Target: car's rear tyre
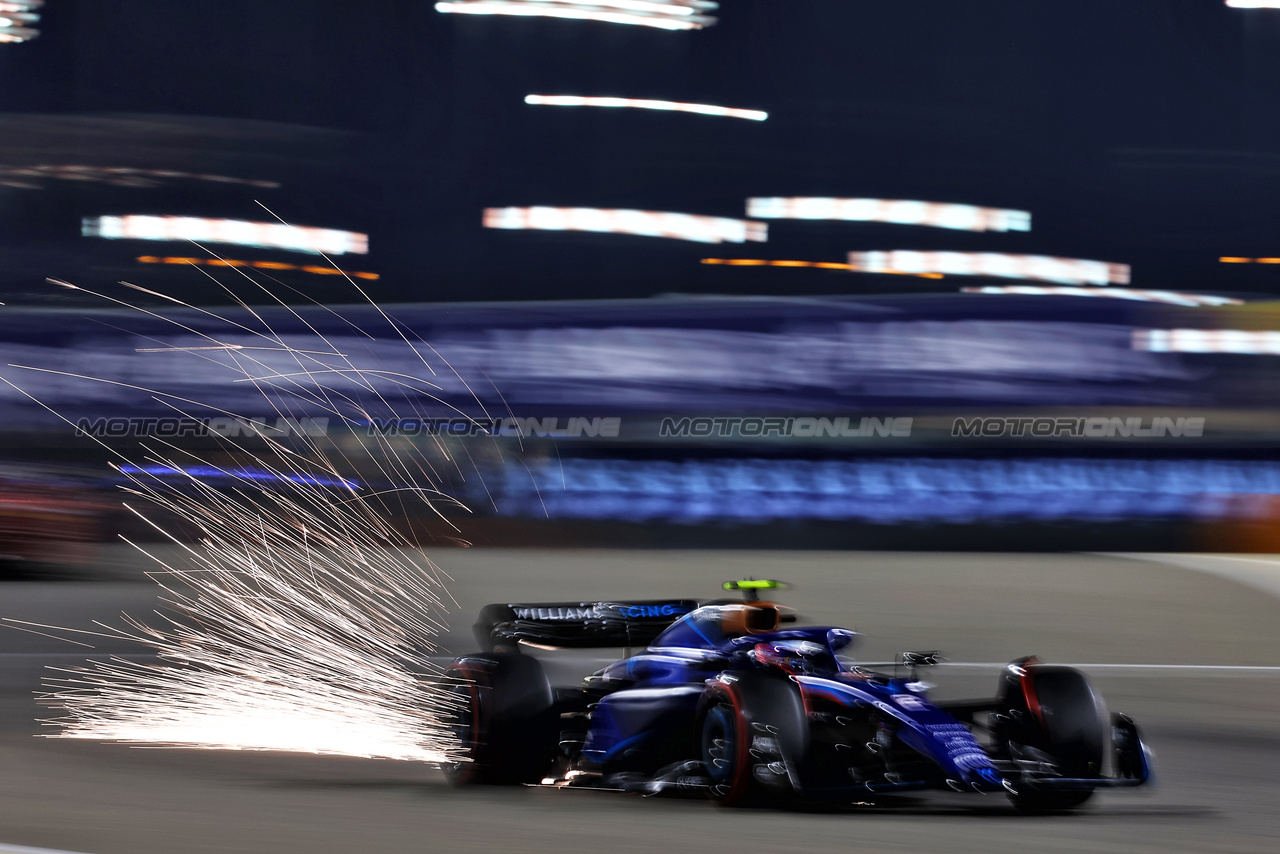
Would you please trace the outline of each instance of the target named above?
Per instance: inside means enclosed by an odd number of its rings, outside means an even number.
[[[456,660],[445,672],[445,685],[456,701],[449,713],[448,723],[457,741],[456,760],[442,765],[446,777],[453,785],[476,784],[512,785],[538,782],[553,765],[556,749],[555,712],[551,688],[539,662],[528,656],[506,653],[488,653]]]
[[[1030,747],[1050,757],[1060,776],[1071,778],[1101,778],[1110,738],[1109,718],[1103,701],[1083,674],[1072,668],[1026,662],[1021,674],[1006,672],[999,696],[1004,712],[997,733],[1012,754],[1015,744]],[[1073,809],[1088,801],[1094,793],[1092,789],[1059,792],[1027,786],[1009,798],[1021,813],[1038,814]]]
[[[706,768],[711,799],[723,806],[743,807],[785,803],[796,796],[795,779],[808,747],[808,722],[798,688],[781,674],[748,671],[713,682],[706,690],[700,703],[695,732],[700,758]]]

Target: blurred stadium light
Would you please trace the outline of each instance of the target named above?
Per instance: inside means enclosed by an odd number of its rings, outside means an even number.
[[[950,229],[976,231],[1031,231],[1031,214],[1027,211],[981,207],[970,205],[907,200],[856,198],[797,197],[789,198],[765,197],[747,199],[747,214],[752,217],[818,220],[831,220],[919,225]]]
[[[767,240],[767,224],[743,220],[669,212],[615,209],[534,207],[485,208],[483,222],[485,228],[527,230],[580,231],[660,237],[708,243],[734,242],[741,243],[746,241],[763,242]]]
[[[298,271],[318,275],[345,276],[370,280],[380,280],[380,275],[376,273],[344,270],[333,267],[310,265],[299,265],[274,261],[248,261],[224,258],[173,257],[150,256],[139,256],[136,260],[141,264],[200,265],[218,267],[248,267],[267,270],[290,271]]]
[[[1219,263],[1229,263],[1242,264],[1249,263],[1272,264],[1280,264],[1280,257],[1270,257],[1252,258],[1233,256],[1224,256],[1219,258]],[[1280,4],[1280,0],[1276,1]]]
[[[1127,284],[1130,280],[1130,265],[1091,260],[1032,255],[936,251],[893,250],[883,251],[849,252],[849,263],[854,269],[869,272],[937,273],[1048,281],[1065,284]]]
[[[369,251],[367,234],[340,230],[236,220],[167,216],[126,215],[83,218],[81,231],[84,236],[117,239],[226,243],[253,247],[282,249],[313,254],[365,254]]]
[[[1160,353],[1213,353],[1259,355],[1280,355],[1280,331],[1270,330],[1248,330],[1183,328],[1179,329],[1150,329],[1133,331],[1133,346],[1135,350]]]
[[[1200,306],[1241,305],[1243,300],[1220,296],[1192,294],[1158,290],[1140,290],[1124,288],[1093,288],[1087,287],[1014,285],[1010,286],[990,286],[961,288],[964,293],[1062,296],[1103,297],[1160,303],[1192,307]]]
[[[1226,6],[1234,8],[1243,8],[1247,9],[1260,8],[1265,8],[1280,9],[1280,0],[1226,0]]]
[[[0,43],[17,43],[33,39],[39,35],[39,31],[34,25],[38,23],[40,17],[36,10],[43,6],[43,0],[0,0]]]
[[[699,263],[711,265],[748,266],[770,266],[800,268],[815,268],[848,271],[852,269],[848,263],[828,262],[816,262],[792,260],[779,260],[736,258],[731,259],[713,258],[702,258]]]
[[[764,122],[769,116],[765,111],[731,108],[712,105],[666,101],[660,100],[586,96],[558,95],[541,95],[531,94],[526,96],[525,103],[532,105],[571,106],[585,106],[611,108],[633,108],[666,111],[686,112],[712,116],[723,116]]]
[[[573,2],[569,0],[453,0],[435,3],[437,12],[491,15],[535,16],[598,21],[612,23],[653,27],[671,30],[688,30],[697,29],[714,24],[716,17],[702,13],[716,10],[720,4],[703,0],[594,0],[590,2]]]

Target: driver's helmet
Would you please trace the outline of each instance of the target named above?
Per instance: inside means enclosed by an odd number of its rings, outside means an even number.
[[[832,669],[834,662],[829,648],[822,644],[810,640],[798,639],[785,639],[757,643],[753,648],[752,654],[758,662],[777,667],[791,674],[803,674]]]

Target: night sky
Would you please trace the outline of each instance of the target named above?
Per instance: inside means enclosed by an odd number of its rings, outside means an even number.
[[[116,212],[268,219],[255,198],[292,223],[368,231],[372,254],[341,258],[342,266],[380,273],[372,295],[392,301],[642,297],[665,293],[846,294],[959,289],[972,279],[931,280],[822,270],[705,266],[705,256],[840,261],[853,249],[943,249],[1047,254],[1131,263],[1134,287],[1280,293],[1280,265],[1218,263],[1219,256],[1280,256],[1280,11],[1228,9],[1220,0],[1083,0],[1055,3],[1020,0],[723,0],[716,27],[680,33],[591,22],[438,14],[428,0],[182,0],[49,0],[36,41],[0,48],[0,166],[80,163],[207,172],[283,183],[278,190],[182,181],[159,188],[125,188],[47,180],[40,189],[0,188],[0,289],[6,302],[39,302],[45,275],[94,286],[125,279],[177,289],[206,287],[195,269],[138,265],[135,255],[191,254],[192,248],[80,238],[79,218]],[[1031,210],[1033,231],[1007,234],[854,223],[771,221],[769,243],[708,245],[634,236],[485,230],[480,223],[485,207],[539,205],[634,208],[744,217],[747,196],[873,196],[964,203]],[[768,110],[767,122],[642,111],[527,106],[529,93],[656,98]],[[280,274],[285,283],[320,299],[342,299],[330,277]],[[290,260],[288,254],[219,247],[229,255]]]

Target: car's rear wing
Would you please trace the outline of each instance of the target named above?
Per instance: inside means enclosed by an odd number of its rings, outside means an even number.
[[[484,607],[474,628],[475,635],[482,648],[489,650],[514,646],[518,643],[557,648],[618,647],[647,645],[676,620],[700,606],[697,600],[666,600],[490,604]]]

